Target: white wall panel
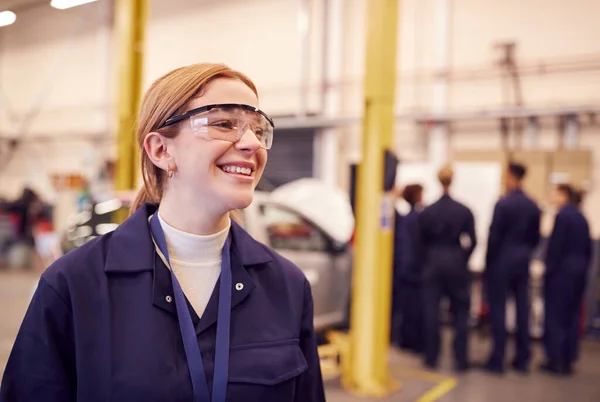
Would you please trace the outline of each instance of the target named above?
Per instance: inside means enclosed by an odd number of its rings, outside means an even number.
[[[91,156],[100,163],[103,157],[110,154],[110,137],[112,114],[107,113],[114,93],[114,75],[111,69],[111,2],[102,1],[63,11],[56,10],[45,4],[18,13],[16,24],[0,29],[0,85],[16,118],[11,121],[7,117],[6,109],[0,111],[0,136],[18,135],[23,141],[5,169],[0,172],[0,192],[5,195],[14,195],[20,192],[24,184],[32,186],[48,199],[53,199],[55,195],[49,181],[49,175],[57,173],[94,173],[89,163]],[[76,136],[100,135],[105,138],[101,143],[91,143]]]
[[[169,1],[153,0],[146,50],[145,87],[161,75],[179,66],[201,62],[222,62],[247,74],[256,84],[260,90],[262,107],[273,114],[295,112],[298,101],[298,90],[294,88],[300,84],[300,42],[298,38],[298,12],[300,8],[300,0],[262,0],[258,1],[226,0],[222,1],[174,0]]]
[[[457,0],[453,9],[452,70],[457,71],[468,69],[478,71],[499,69],[494,63],[501,57],[501,53],[493,48],[496,43],[513,41],[517,43],[516,59],[519,65],[535,66],[543,62],[550,69],[557,63],[576,58],[597,57],[600,53],[600,43],[596,39],[600,33],[597,17],[600,13],[600,2],[593,0],[534,0],[526,2],[515,0],[498,1],[490,0]],[[544,74],[541,68],[536,74],[522,77],[523,95],[526,104],[533,105],[566,104],[600,101],[600,72],[591,70],[561,74]],[[502,104],[501,81],[499,77],[491,77],[483,81],[466,79],[453,83],[452,107],[459,108],[475,107],[482,102],[486,104]]]
[[[0,83],[17,114],[22,117],[36,109],[40,108],[33,118],[28,119],[28,134],[56,135],[61,133],[96,132],[106,129],[106,70],[109,62],[105,50],[99,47],[99,37],[109,35],[109,30],[100,28],[103,22],[102,3],[95,3],[90,5],[63,11],[55,10],[49,7],[38,7],[19,15],[18,22],[2,33],[2,50],[0,74]],[[2,131],[12,131],[13,127],[3,124]]]
[[[568,55],[591,54],[600,51],[600,44],[594,38],[598,31],[597,20],[600,4],[595,0],[529,0],[525,2],[518,0],[505,0],[500,2],[493,0],[455,0],[453,23],[453,65],[475,65],[490,62],[494,57],[492,46],[495,42],[517,40],[519,44],[518,57],[525,61],[551,57],[563,57]]]
[[[591,186],[584,200],[583,208],[586,214],[590,219],[591,229],[595,237],[600,237],[600,210],[597,205],[600,205],[600,126],[589,127],[582,130],[580,140],[580,146],[585,148],[593,150],[594,166],[592,174],[592,179]]]

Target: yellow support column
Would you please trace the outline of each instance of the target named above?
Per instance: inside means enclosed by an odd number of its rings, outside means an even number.
[[[117,107],[118,121],[117,141],[118,145],[118,157],[116,168],[115,188],[119,191],[125,191],[135,189],[137,185],[137,173],[139,165],[135,134],[136,126],[136,117],[142,94],[143,55],[148,6],[147,0],[115,0],[115,25],[116,37],[119,49],[118,60],[118,103]],[[117,221],[121,221],[128,215],[124,213],[117,217]]]
[[[350,363],[342,372],[342,385],[351,392],[362,396],[383,397],[399,389],[400,384],[393,380],[389,372],[388,359],[391,306],[393,238],[393,207],[388,195],[383,193],[384,150],[393,148],[395,79],[396,69],[397,23],[399,0],[368,0],[367,5],[367,36],[362,149],[362,160],[357,173],[357,225],[353,283],[349,354]]]

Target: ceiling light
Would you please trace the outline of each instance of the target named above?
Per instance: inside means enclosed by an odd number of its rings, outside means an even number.
[[[63,10],[66,9],[85,4],[90,3],[91,3],[98,0],[51,0],[51,6],[57,9]]]
[[[13,24],[16,20],[16,15],[14,12],[8,11],[3,11],[1,12],[0,13],[0,27],[7,26]]]

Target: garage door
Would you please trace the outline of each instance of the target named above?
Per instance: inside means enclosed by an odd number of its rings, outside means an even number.
[[[314,173],[313,171],[315,130],[311,129],[276,130],[272,149],[268,151],[268,162],[261,183],[260,188],[266,190],[270,187],[276,187],[297,179],[309,177],[313,177]]]

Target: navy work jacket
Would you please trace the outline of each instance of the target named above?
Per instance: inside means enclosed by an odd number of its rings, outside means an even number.
[[[148,220],[158,207],[147,203],[113,232],[93,240],[56,261],[42,276],[18,334],[5,371],[0,392],[0,402],[192,402],[192,391],[190,377],[178,324],[170,273],[156,252],[150,233]],[[233,402],[320,402],[325,400],[313,323],[313,304],[310,285],[299,268],[267,247],[256,241],[233,221],[232,225],[231,267],[233,284],[231,310],[231,343],[227,400]],[[208,385],[212,389],[218,296],[218,283],[200,320],[188,303],[202,354]]]
[[[468,273],[468,262],[477,244],[473,212],[466,206],[447,195],[443,195],[438,201],[425,208],[423,212],[418,215],[419,238],[421,243],[415,250],[422,250],[423,256],[423,269],[424,279],[430,277],[434,271],[451,269],[457,272]]]
[[[402,226],[398,232],[399,242],[402,248],[399,259],[398,275],[399,279],[402,283],[417,287],[421,286],[422,280],[422,265],[423,253],[420,248],[421,244],[417,239],[420,239],[419,222],[419,212],[416,207],[412,207],[410,212],[403,220]]]
[[[586,275],[591,263],[592,255],[592,243],[589,226],[585,217],[574,205],[565,205],[558,213],[555,218],[555,222],[552,233],[549,239],[545,260],[546,269],[545,274],[546,279],[556,276],[561,278],[561,280],[565,280],[571,275]]]
[[[519,189],[510,192],[496,203],[490,228],[486,256],[486,273],[516,265],[521,266],[528,270],[531,257],[540,240],[540,223],[541,211],[534,201]]]

